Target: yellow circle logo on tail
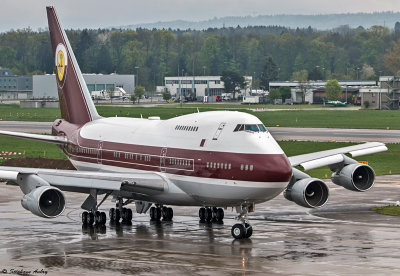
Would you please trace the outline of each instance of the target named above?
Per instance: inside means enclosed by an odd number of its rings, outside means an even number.
[[[59,81],[62,81],[64,76],[65,70],[65,56],[62,50],[59,50],[57,54],[57,73]]]
[[[55,62],[57,78],[58,78],[59,82],[63,82],[64,79],[65,81],[65,77],[67,69],[67,65],[68,61],[67,52],[65,46],[62,44],[58,44],[55,55]]]

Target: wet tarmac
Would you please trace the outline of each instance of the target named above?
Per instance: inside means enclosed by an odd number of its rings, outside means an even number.
[[[143,275],[400,275],[400,217],[381,216],[369,209],[374,206],[380,206],[400,200],[400,175],[378,177],[376,187],[365,193],[355,193],[330,184],[330,200],[322,209],[312,210],[300,207],[284,199],[282,195],[271,201],[258,205],[250,217],[254,232],[252,239],[236,241],[231,237],[230,229],[234,222],[235,213],[227,209],[224,224],[210,224],[198,223],[197,208],[174,207],[174,222],[150,223],[148,215],[135,214],[131,225],[107,225],[103,227],[82,227],[79,207],[85,198],[84,195],[67,193],[67,208],[61,217],[50,220],[37,217],[22,208],[20,201],[22,194],[18,187],[0,184],[0,272],[20,272],[33,275],[126,275],[134,274]],[[110,201],[102,205],[104,211],[113,206]]]

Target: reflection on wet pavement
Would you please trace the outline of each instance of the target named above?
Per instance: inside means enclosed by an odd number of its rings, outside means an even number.
[[[24,210],[17,199],[22,195],[18,188],[0,184],[0,269],[23,269],[29,271],[44,269],[49,275],[64,274],[96,275],[123,274],[166,275],[305,275],[339,275],[343,274],[392,275],[400,273],[398,253],[400,249],[400,218],[383,216],[370,211],[370,207],[380,205],[384,202],[398,200],[400,185],[390,184],[400,180],[399,176],[379,177],[379,184],[368,193],[353,193],[331,185],[331,196],[328,204],[320,209],[310,210],[297,206],[280,196],[272,201],[259,205],[250,218],[254,229],[253,238],[246,240],[233,240],[229,230],[234,221],[234,213],[227,209],[224,224],[200,223],[197,217],[197,208],[174,207],[174,222],[150,222],[148,216],[135,214],[131,224],[107,224],[102,227],[81,225],[79,207],[86,196],[67,193],[68,207],[61,217],[51,220],[39,218]],[[105,203],[104,210],[113,206],[111,203]]]

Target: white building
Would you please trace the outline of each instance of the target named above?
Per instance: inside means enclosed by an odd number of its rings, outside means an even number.
[[[201,98],[205,96],[220,96],[225,93],[224,81],[221,81],[221,76],[175,76],[173,77],[165,77],[165,88],[170,92],[173,97],[179,97],[181,92],[184,97],[196,99]],[[248,93],[252,84],[252,76],[244,76],[247,88],[242,91],[243,94],[245,90]]]
[[[83,76],[87,85],[89,92],[95,91],[108,90],[114,90],[116,86],[123,88],[127,93],[131,94],[134,92],[135,84],[135,75],[124,75],[112,74],[108,75],[98,74],[83,74]],[[33,75],[33,98],[47,98],[58,99],[58,95],[55,76],[54,74],[52,75]]]

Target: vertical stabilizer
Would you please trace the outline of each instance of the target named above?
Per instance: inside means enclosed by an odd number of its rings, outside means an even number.
[[[62,118],[71,123],[81,125],[93,120],[100,118],[97,112],[73,52],[65,32],[61,26],[56,13],[54,7],[47,7],[48,24],[52,46],[52,50],[55,63],[55,72]]]

